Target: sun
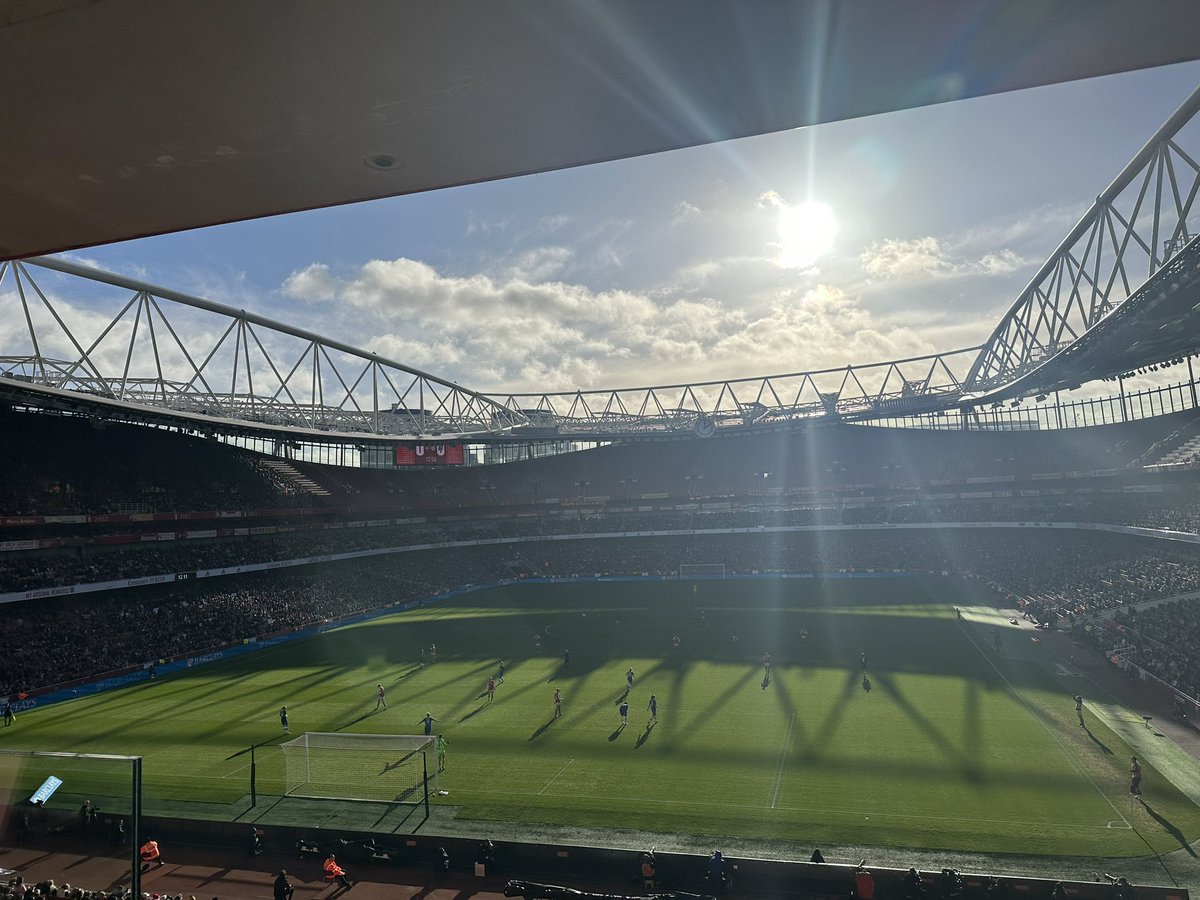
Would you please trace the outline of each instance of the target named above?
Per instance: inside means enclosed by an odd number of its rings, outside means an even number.
[[[777,226],[780,243],[779,265],[788,268],[805,268],[811,266],[831,250],[837,233],[837,222],[832,208],[827,204],[817,201],[808,201],[792,206],[780,205]]]

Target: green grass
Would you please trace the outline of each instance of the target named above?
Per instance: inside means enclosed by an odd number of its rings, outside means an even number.
[[[256,743],[260,793],[283,793],[278,707],[288,704],[293,736],[306,731],[417,734],[419,716],[430,709],[450,744],[440,806],[454,806],[458,818],[802,841],[1061,855],[1127,856],[1171,850],[1200,835],[1200,810],[1148,765],[1145,782],[1150,809],[1130,805],[1126,792],[1129,747],[1098,722],[1086,733],[1075,724],[1070,684],[1056,678],[1048,650],[1013,631],[1007,656],[994,655],[985,628],[957,623],[950,605],[981,603],[977,588],[954,579],[858,579],[535,585],[480,592],[456,603],[400,614],[97,697],[31,711],[0,733],[0,746],[144,755],[146,812],[232,818],[246,809],[249,746]],[[124,785],[112,774],[82,773],[68,779],[58,803],[76,803],[89,791],[115,809]],[[628,728],[618,731],[617,701],[629,666],[637,672]],[[503,657],[509,670],[490,707],[481,696],[487,675]],[[25,788],[51,770],[39,761],[5,777]],[[416,671],[417,647],[439,645],[438,663]],[[659,723],[647,731],[645,705],[651,692],[659,697]],[[375,682],[387,685],[389,709],[373,715]],[[775,658],[771,682],[764,686],[761,656],[768,648]],[[861,688],[860,650],[867,654],[872,691]],[[554,688],[564,696],[564,718],[551,721]],[[543,633],[543,653],[533,653],[534,633]],[[562,648],[571,649],[571,667],[561,666]]]

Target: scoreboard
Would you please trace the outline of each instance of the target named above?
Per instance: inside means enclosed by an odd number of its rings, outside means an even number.
[[[459,466],[464,464],[464,448],[462,443],[414,443],[395,446],[394,461],[395,466]]]

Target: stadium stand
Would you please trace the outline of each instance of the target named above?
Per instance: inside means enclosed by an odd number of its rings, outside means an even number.
[[[1106,609],[1150,601],[1200,589],[1200,557],[1161,549],[1155,542],[1102,533],[947,530],[933,531],[873,531],[687,535],[544,541],[427,550],[187,582],[183,585],[43,599],[14,606],[5,633],[21,652],[0,658],[0,693],[28,692],[66,682],[195,653],[338,618],[359,611],[383,608],[469,586],[530,577],[613,575],[675,575],[680,565],[722,560],[732,573],[829,572],[852,570],[950,572],[981,580],[996,590],[998,599],[1024,606],[1041,621],[1069,621]],[[75,648],[68,658],[53,651],[64,646]]]

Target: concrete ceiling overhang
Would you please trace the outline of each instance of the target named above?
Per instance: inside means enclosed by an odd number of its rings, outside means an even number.
[[[1187,60],[1200,56],[1200,8],[1191,0],[1002,0],[644,0],[492,2],[369,0],[0,0],[0,108],[7,133],[0,151],[0,260],[227,222],[569,167],[963,98]]]

